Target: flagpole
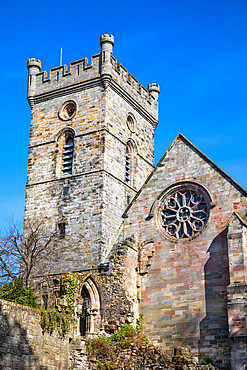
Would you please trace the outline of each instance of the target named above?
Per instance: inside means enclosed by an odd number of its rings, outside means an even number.
[[[62,64],[62,47],[61,47],[60,60],[60,67]]]

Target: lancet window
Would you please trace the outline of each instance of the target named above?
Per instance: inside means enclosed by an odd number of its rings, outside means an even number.
[[[82,306],[80,318],[80,332],[82,336],[88,335],[88,334],[96,332],[99,328],[101,323],[100,310],[100,299],[99,292],[94,282],[90,277],[85,282],[83,286],[81,292],[82,300]]]
[[[72,174],[73,170],[74,147],[74,133],[73,129],[69,128],[65,128],[67,129],[61,131],[58,136],[57,138],[56,153],[56,176],[67,175]]]
[[[63,174],[72,174],[73,153],[74,149],[74,140],[73,136],[68,136],[65,141],[65,144],[63,148],[63,157],[62,170]]]
[[[136,145],[133,140],[128,140],[126,147],[126,152],[125,171],[125,182],[134,187],[134,177],[136,169]]]

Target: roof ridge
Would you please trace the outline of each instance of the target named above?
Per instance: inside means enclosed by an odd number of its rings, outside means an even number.
[[[247,191],[243,188],[225,172],[210,159],[201,151],[193,144],[181,133],[179,133],[165,152],[157,164],[148,176],[147,178],[128,206],[125,210],[122,216],[124,218],[128,218],[127,214],[132,205],[144,188],[158,168],[162,166],[162,163],[164,159],[170,151],[174,145],[179,139],[181,140],[193,150],[202,158],[215,170],[220,173],[222,177],[223,177],[232,185],[243,195],[247,197]]]
[[[245,196],[247,196],[247,191],[243,188],[224,171],[217,165],[208,157],[193,144],[183,135],[180,132],[175,139],[176,140],[179,138],[197,152],[197,154],[201,157],[208,163],[218,172],[229,182],[234,186]]]

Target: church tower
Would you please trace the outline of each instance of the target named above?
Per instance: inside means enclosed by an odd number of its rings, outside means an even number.
[[[104,35],[100,37],[101,53],[91,57],[91,66],[86,58],[71,63],[69,73],[66,65],[51,69],[48,77],[46,71],[41,72],[41,61],[33,58],[28,61],[28,100],[32,110],[25,211],[25,224],[30,220],[42,220],[49,231],[59,230],[59,238],[48,264],[45,260],[37,273],[62,273],[68,271],[81,271],[97,268],[111,244],[121,225],[123,212],[154,167],[154,131],[158,121],[158,104],[159,86],[151,83],[146,90],[113,56],[114,36]]]

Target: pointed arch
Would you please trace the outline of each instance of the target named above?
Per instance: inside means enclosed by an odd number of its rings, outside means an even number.
[[[98,289],[94,281],[91,277],[88,277],[84,283],[81,290],[81,295],[83,300],[82,309],[82,314],[80,318],[80,332],[82,336],[89,335],[87,334],[94,333],[99,327],[101,322],[100,311],[100,294]]]
[[[137,146],[133,139],[129,139],[126,144],[126,156],[125,175],[125,182],[129,184],[130,186],[135,187],[135,175],[137,167]]]

